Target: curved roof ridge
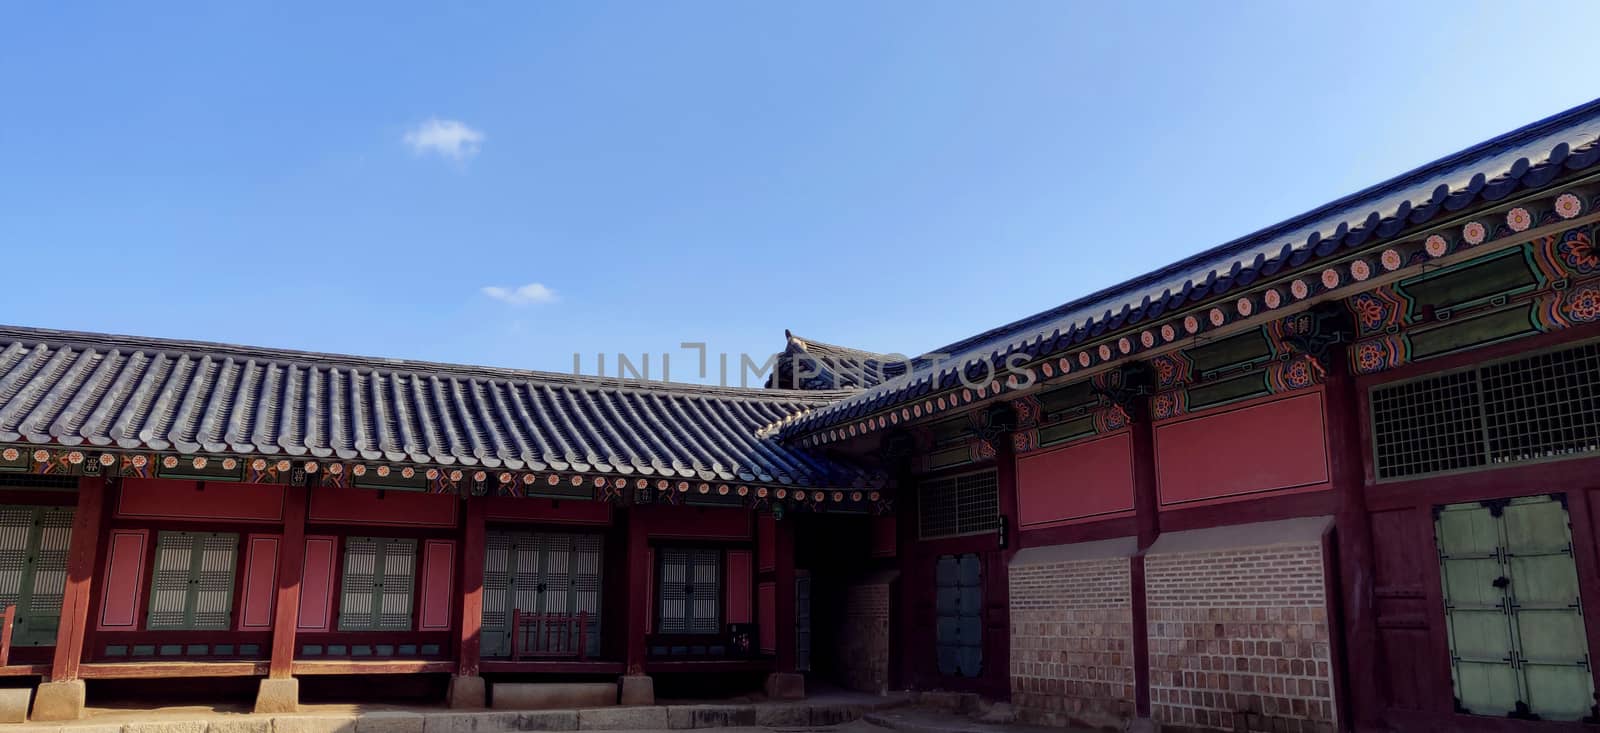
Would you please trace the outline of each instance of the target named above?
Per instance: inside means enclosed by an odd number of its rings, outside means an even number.
[[[223,356],[277,363],[324,367],[340,367],[361,371],[382,371],[479,379],[534,382],[540,384],[584,389],[663,392],[749,399],[767,402],[778,400],[796,402],[825,403],[856,392],[852,390],[819,391],[725,386],[576,374],[430,361],[354,355],[204,341],[0,325],[0,342],[35,342],[61,346],[74,346],[177,354]]]

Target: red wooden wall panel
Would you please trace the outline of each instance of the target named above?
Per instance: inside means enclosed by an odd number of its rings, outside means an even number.
[[[246,540],[244,564],[240,570],[243,577],[242,597],[239,606],[241,610],[238,620],[238,630],[268,630],[272,629],[279,549],[281,544],[281,536],[274,534],[249,534]]]
[[[490,497],[486,501],[486,518],[491,521],[541,522],[605,526],[611,523],[612,503],[581,500],[556,500],[545,498]]]
[[[1122,432],[1057,449],[1031,454],[1017,459],[1017,482],[1019,525],[1025,528],[1050,526],[1072,520],[1128,512],[1134,509],[1133,445],[1130,432]]]
[[[119,529],[110,531],[102,609],[98,624],[98,629],[135,630],[138,626],[138,614],[144,582],[145,557],[149,538],[149,531]]]
[[[752,586],[754,579],[753,556],[749,550],[731,550],[727,552],[726,571],[727,576],[725,605],[727,623],[749,623],[753,621],[752,602]]]
[[[453,495],[359,489],[324,489],[311,492],[309,522],[374,525],[454,527],[457,523],[457,514],[461,500]]]
[[[653,548],[646,550],[646,564],[645,585],[643,603],[645,610],[644,614],[645,622],[645,634],[653,633],[654,613],[654,608],[656,593],[654,574],[655,570],[655,552]]]
[[[300,599],[296,627],[303,631],[328,631],[331,624],[338,542],[336,537],[329,536],[307,536],[305,542],[305,555]]]
[[[870,538],[870,554],[874,557],[895,557],[898,550],[898,530],[896,518],[892,515],[872,516],[869,524]]]
[[[419,628],[423,630],[445,630],[451,628],[451,609],[453,594],[453,570],[455,562],[455,542],[447,540],[428,540],[424,543]]]
[[[776,605],[776,586],[774,582],[763,582],[758,585],[757,602],[759,616],[758,631],[760,651],[766,654],[775,654],[777,650]]]
[[[756,527],[757,568],[763,572],[774,571],[776,566],[775,535],[776,529],[774,517],[768,513],[761,513],[757,515]]]
[[[1154,431],[1158,490],[1163,506],[1276,490],[1325,487],[1329,479],[1322,391],[1314,390],[1275,400],[1255,403],[1229,410],[1203,413],[1199,416],[1156,425]]]
[[[752,529],[751,512],[743,508],[702,507],[637,506],[631,509],[630,521],[642,522],[648,537],[655,538],[697,540],[749,540]]]
[[[129,478],[123,481],[116,508],[117,516],[172,519],[215,520],[250,522],[280,522],[283,517],[284,490],[282,486],[263,484],[247,484]]]

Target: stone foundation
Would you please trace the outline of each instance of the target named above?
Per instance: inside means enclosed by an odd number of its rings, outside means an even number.
[[[891,573],[888,577],[876,577],[849,587],[846,592],[845,620],[840,632],[840,646],[838,680],[845,688],[875,694],[885,694],[889,686]]]
[[[620,694],[620,704],[626,706],[654,705],[655,701],[653,686],[653,679],[647,675],[634,675],[630,674],[620,678],[619,682]]]
[[[1014,562],[1009,572],[1011,621],[1010,652],[1011,703],[1019,720],[1032,724],[1058,726],[1120,727],[1134,712],[1135,683],[1132,646],[1132,614],[1129,559],[1125,556],[1080,560],[1071,558],[1104,553],[1062,545],[1057,559],[1040,551],[1024,564]]]
[[[454,709],[478,709],[486,707],[486,688],[484,678],[477,676],[452,676],[447,692],[447,704]]]
[[[260,681],[254,709],[254,713],[292,713],[298,711],[298,680],[294,678],[268,678]]]
[[[1146,564],[1152,715],[1160,725],[1296,733],[1319,733],[1337,729],[1330,665],[1330,648],[1322,550],[1319,543],[1149,555]]]
[[[86,702],[86,688],[83,679],[40,683],[35,696],[31,719],[37,721],[59,721],[76,720],[82,717]]]
[[[573,709],[612,706],[618,703],[618,685],[614,683],[496,683],[493,688],[492,708],[498,710],[534,710]]]

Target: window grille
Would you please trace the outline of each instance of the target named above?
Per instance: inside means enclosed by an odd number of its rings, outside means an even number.
[[[1600,447],[1600,345],[1589,345],[1502,361],[1463,371],[1440,374],[1371,390],[1375,464],[1379,480],[1477,468],[1487,465],[1556,458],[1592,452]]]
[[[963,535],[996,529],[999,523],[997,474],[992,471],[928,480],[921,483],[919,494],[919,529],[922,538],[927,539]]]
[[[415,576],[416,539],[348,537],[346,541],[344,570],[342,578],[338,628],[342,631],[407,631],[411,629]]]
[[[66,562],[74,510],[70,507],[0,505],[0,607],[13,606],[17,607],[12,642],[14,646],[42,646],[54,644],[59,623],[66,573]]]
[[[231,533],[158,532],[146,625],[149,630],[222,630],[229,628],[239,535]]]
[[[663,634],[716,634],[721,632],[721,598],[722,554],[720,550],[702,549],[664,548],[658,551],[660,568],[657,589],[658,631]]]
[[[483,655],[497,657],[510,655],[510,617],[513,609],[529,615],[589,613],[585,637],[588,655],[599,655],[601,621],[600,604],[602,536],[590,534],[553,534],[518,532],[490,532],[487,537],[483,602]]]

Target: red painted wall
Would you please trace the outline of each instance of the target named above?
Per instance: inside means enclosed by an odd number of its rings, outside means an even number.
[[[453,495],[391,491],[383,492],[367,489],[323,489],[312,490],[308,518],[310,522],[402,526],[455,526],[461,500]]]
[[[281,522],[283,515],[284,487],[267,484],[246,484],[130,478],[124,480],[119,495],[116,511],[118,516],[167,519],[220,520],[248,522]]]
[[[1154,431],[1158,489],[1162,506],[1280,490],[1326,488],[1329,476],[1322,391],[1314,389],[1284,398],[1247,404],[1240,407],[1156,425]]]
[[[898,528],[896,519],[893,515],[872,516],[869,523],[870,539],[870,554],[874,557],[895,557],[898,549]]]
[[[776,566],[775,539],[775,519],[770,513],[759,513],[756,520],[757,538],[756,547],[757,551],[758,569],[763,572],[773,571]]]
[[[138,626],[138,614],[141,590],[144,584],[143,574],[149,535],[147,530],[119,530],[110,531],[108,556],[105,577],[105,590],[102,600],[102,608],[98,625],[98,629],[135,630]]]
[[[753,620],[752,605],[752,584],[754,579],[753,560],[752,553],[747,550],[732,550],[727,552],[726,569],[727,576],[725,605],[727,623],[749,623]]]
[[[760,651],[766,654],[775,654],[777,650],[776,607],[776,587],[774,582],[763,582],[758,585],[758,610],[759,614],[758,631]]]
[[[1017,484],[1020,526],[1024,528],[1047,527],[1071,521],[1130,513],[1134,507],[1133,445],[1130,432],[1121,432],[1054,450],[1031,454],[1017,459]]]
[[[305,543],[305,557],[301,592],[297,620],[297,628],[302,631],[328,631],[331,625],[332,609],[338,543],[337,538],[329,536],[307,536]]]
[[[447,630],[451,628],[451,615],[455,542],[446,540],[428,540],[424,543],[419,628],[423,630]]]
[[[701,540],[748,540],[751,536],[751,512],[745,508],[641,506],[633,508],[630,520],[643,523],[650,538]]]
[[[580,500],[556,500],[545,498],[492,497],[486,500],[486,518],[492,521],[542,522],[604,526],[611,524],[612,510],[611,502]]]
[[[273,621],[273,611],[276,592],[277,561],[281,539],[279,535],[251,534],[246,538],[245,561],[240,573],[243,577],[242,599],[240,605],[241,611],[238,622],[238,630],[271,630]]]

